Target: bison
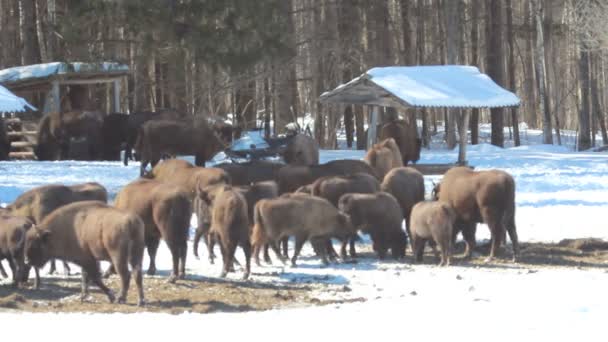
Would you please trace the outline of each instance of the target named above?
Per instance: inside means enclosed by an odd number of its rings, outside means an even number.
[[[59,208],[49,215],[35,228],[28,230],[26,235],[25,250],[26,263],[40,268],[51,258],[58,258],[70,261],[82,267],[82,290],[81,297],[84,301],[88,296],[88,286],[90,281],[98,286],[106,295],[110,302],[114,302],[115,297],[112,291],[103,284],[99,267],[99,260],[110,261],[119,274],[121,281],[121,291],[118,299],[119,303],[125,303],[131,276],[135,278],[139,299],[137,304],[144,305],[144,296],[142,280],[142,264],[144,248],[144,225],[142,221],[137,215],[111,207],[101,201],[85,201],[70,204]],[[128,272],[131,265],[131,274]]]
[[[421,139],[417,137],[417,132],[414,125],[410,124],[403,120],[391,120],[383,125],[380,129],[379,134],[379,139],[382,140],[390,138],[393,138],[399,148],[403,162],[406,167],[409,162],[416,162],[420,159]]]
[[[340,211],[348,215],[356,228],[371,236],[374,250],[380,259],[384,259],[389,248],[394,259],[400,259],[404,257],[407,240],[406,233],[401,229],[403,218],[402,211],[396,199],[391,194],[384,192],[378,192],[371,194],[346,194],[341,197],[338,204]],[[344,258],[346,245],[343,243],[341,253]]]
[[[211,223],[208,236],[208,245],[213,247],[213,241],[219,240],[223,259],[223,267],[220,277],[224,278],[232,267],[236,247],[240,245],[244,252],[246,260],[246,268],[243,278],[248,279],[250,272],[251,249],[249,221],[247,211],[247,202],[242,193],[228,185],[215,186],[210,192],[202,190],[199,195],[209,208],[211,206]]]
[[[32,220],[35,224],[39,224],[46,216],[56,209],[60,207],[74,202],[94,200],[106,202],[108,197],[107,191],[100,183],[90,182],[89,183],[77,184],[69,186],[59,185],[49,185],[37,187],[27,191],[19,196],[14,202],[7,206],[7,210],[13,215],[26,217]],[[54,260],[51,261],[50,275],[54,273],[56,268]],[[69,266],[64,262],[64,267],[69,275]]]
[[[173,269],[168,281],[172,284],[176,279],[185,277],[185,268],[190,218],[192,213],[190,195],[185,189],[153,180],[141,179],[127,185],[118,193],[114,204],[116,208],[135,213],[142,219],[145,229],[145,244],[147,248],[150,262],[147,274],[154,275],[156,271],[155,259],[158,246],[161,238],[167,243],[173,259]]]
[[[345,159],[343,160],[334,160],[324,164],[308,166],[299,166],[287,165],[281,168],[277,174],[277,182],[279,186],[279,193],[282,194],[296,191],[298,188],[312,183],[319,178],[329,176],[348,175],[358,173],[365,173],[377,177],[375,172],[366,162],[359,160],[351,160]]]
[[[403,215],[406,221],[406,226],[409,231],[411,211],[414,205],[419,202],[424,200],[425,196],[424,177],[419,171],[411,167],[401,167],[391,170],[384,178],[381,185],[381,190],[392,194],[397,200],[402,209]]]
[[[425,244],[429,240],[437,257],[440,258],[434,245],[439,245],[441,252],[440,266],[449,266],[450,262],[453,225],[455,218],[455,214],[453,210],[447,203],[436,201],[424,201],[416,204],[413,208],[411,214],[410,238],[412,251],[414,256],[418,262],[422,261]]]
[[[206,161],[210,160],[214,155],[226,148],[226,144],[219,138],[205,120],[201,119],[186,122],[169,120],[154,120],[146,122],[140,129],[136,142],[135,149],[141,155],[140,176],[144,175],[148,162],[153,167],[157,164],[163,155],[194,155],[196,166],[204,166]]]
[[[319,164],[319,146],[315,139],[304,134],[297,134],[290,138],[282,154],[284,159],[287,164],[300,166],[315,165]]]
[[[454,167],[447,171],[440,182],[434,189],[434,197],[440,201],[445,202],[453,208],[456,214],[456,222],[454,226],[453,240],[460,230],[466,243],[465,256],[470,257],[475,247],[476,223],[484,223],[488,225],[491,235],[491,247],[490,254],[486,261],[491,261],[496,255],[497,250],[500,246],[505,235],[505,228],[508,233],[513,246],[513,260],[517,258],[519,251],[518,239],[515,222],[515,183],[512,176],[502,170],[474,171],[467,167]]]
[[[310,239],[313,245],[319,245],[332,236],[344,240],[356,233],[349,217],[341,213],[328,201],[322,198],[303,194],[294,194],[274,199],[265,199],[258,202],[254,210],[254,226],[252,234],[252,244],[258,248],[268,242],[278,257],[285,263],[285,257],[280,254],[277,243],[280,239],[290,236],[295,236],[295,249],[291,260],[292,266],[295,266],[297,258],[305,241]],[[327,256],[325,254],[325,249],[320,249],[323,263],[328,264]]]
[[[214,165],[215,168],[220,168],[227,172],[232,182],[232,185],[239,186],[243,186],[258,182],[265,181],[275,180],[279,169],[283,167],[284,164],[260,160],[252,160],[252,161],[241,163],[223,163]]]
[[[12,272],[13,284],[16,286],[24,277],[25,268],[24,257],[25,237],[26,233],[33,225],[32,221],[26,218],[0,213],[0,260],[7,259]],[[4,277],[6,277],[6,272],[0,267]]]
[[[120,160],[120,152],[124,145],[126,145],[129,134],[129,121],[130,115],[119,113],[110,113],[104,117],[101,129],[102,147],[102,159],[116,161]]]
[[[394,168],[402,167],[403,165],[401,154],[398,146],[393,138],[388,138],[372,146],[367,152],[364,159],[376,172],[379,178],[383,179],[388,172]]]

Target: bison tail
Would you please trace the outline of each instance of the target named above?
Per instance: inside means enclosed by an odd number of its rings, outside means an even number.
[[[143,258],[145,246],[145,239],[144,232],[145,230],[143,221],[136,215],[131,215],[128,222],[130,242],[129,245],[129,263],[132,269],[137,269],[141,270],[143,262]]]
[[[254,223],[250,238],[252,246],[262,246],[267,241],[265,230],[263,216],[261,212],[261,205],[264,200],[261,200],[255,205],[254,210]]]

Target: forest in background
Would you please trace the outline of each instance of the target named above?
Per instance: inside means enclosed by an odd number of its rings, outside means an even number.
[[[582,150],[608,142],[605,119],[607,73],[605,63],[608,29],[608,1],[601,0],[206,0],[0,0],[0,68],[56,61],[83,62],[117,61],[129,65],[131,73],[123,88],[123,107],[131,112],[171,107],[194,115],[221,116],[232,113],[234,122],[243,128],[251,128],[259,120],[273,120],[278,134],[291,122],[309,112],[315,120],[314,133],[321,146],[332,149],[337,145],[337,126],[344,125],[350,145],[357,136],[358,148],[364,148],[364,124],[368,114],[368,107],[320,104],[317,96],[375,66],[458,64],[476,65],[502,86],[515,92],[522,100],[522,106],[514,109],[471,110],[470,138],[473,145],[479,141],[478,123],[492,123],[491,144],[504,146],[504,128],[511,126],[514,142],[518,146],[518,121],[543,130],[545,143],[560,144],[560,129],[577,130],[577,148]],[[422,143],[426,144],[439,125],[444,125],[448,147],[457,144],[457,114],[438,109],[412,110],[402,114],[408,121],[421,120]],[[111,108],[109,87],[100,86],[90,92],[90,106],[107,111]],[[601,133],[602,141],[595,141],[596,132]]]

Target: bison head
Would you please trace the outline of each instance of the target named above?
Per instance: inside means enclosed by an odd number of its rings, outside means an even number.
[[[25,264],[36,267],[42,267],[50,258],[49,244],[52,233],[48,230],[36,228],[28,230],[25,240]]]

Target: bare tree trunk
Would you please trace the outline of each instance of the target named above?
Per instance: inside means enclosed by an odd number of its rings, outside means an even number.
[[[479,9],[482,3],[478,0],[471,0],[471,15],[472,19],[471,30],[471,65],[479,65],[479,21],[480,13]],[[471,114],[469,123],[471,134],[471,144],[476,145],[479,141],[479,116],[480,110],[476,108],[473,108]]]
[[[581,99],[581,106],[578,117],[579,125],[579,130],[577,143],[578,151],[586,150],[591,147],[590,130],[590,82],[589,53],[583,37],[581,37],[579,64]]]
[[[508,62],[509,88],[512,92],[516,93],[516,81],[515,77],[516,67],[515,63],[513,21],[513,15],[512,0],[506,0],[507,33],[508,49],[509,49]],[[513,129],[514,143],[515,146],[520,146],[519,126],[518,122],[517,107],[513,107],[510,109],[511,115],[511,121]]]
[[[38,43],[36,26],[35,5],[35,0],[20,0],[19,2],[21,11],[20,16],[20,23],[21,33],[20,33],[22,45],[22,64],[27,65],[39,63],[40,60],[38,48]]]
[[[504,79],[503,53],[502,14],[502,10],[503,0],[489,0],[486,2],[487,18],[487,33],[486,38],[487,42],[487,51],[486,62],[488,75],[498,84],[502,86],[505,84]],[[493,108],[490,110],[491,116],[491,144],[497,146],[504,147],[504,139],[503,126],[504,128],[503,108]]]
[[[524,23],[525,27],[529,28],[526,33],[525,44],[525,57],[524,69],[526,93],[526,99],[525,103],[526,107],[524,116],[527,123],[530,127],[535,128],[537,127],[537,106],[539,103],[536,96],[537,86],[538,83],[535,78],[536,72],[535,68],[534,45],[535,22],[536,18],[533,14],[534,5],[534,1],[524,4]]]
[[[453,65],[458,64],[459,48],[458,40],[460,35],[458,4],[459,1],[455,0],[449,0],[443,2],[445,13],[446,25],[447,59],[447,63]],[[446,121],[447,147],[452,150],[456,145],[456,122],[460,117],[458,109],[448,109],[445,117]]]
[[[552,133],[550,108],[546,102],[547,101],[546,82],[544,41],[543,26],[543,15],[544,7],[542,4],[542,0],[535,0],[536,8],[536,48],[536,71],[539,93],[539,107],[543,120],[543,144],[553,144]]]
[[[425,65],[425,0],[417,0],[417,13],[416,17],[417,33],[417,37],[416,44],[418,65]],[[424,109],[420,109],[420,114],[422,121],[422,143],[424,147],[428,148],[430,145],[430,141],[431,139],[429,129],[429,123],[431,112]]]
[[[602,138],[602,144],[604,145],[608,144],[608,136],[605,122],[603,117],[604,109],[600,100],[599,89],[602,89],[600,85],[600,78],[598,75],[602,76],[602,71],[601,56],[599,52],[595,52],[593,55],[593,70],[591,82],[591,95],[593,103],[593,110],[595,118],[595,122],[599,123],[599,128],[601,132]],[[596,128],[594,128],[594,135],[595,137]]]

